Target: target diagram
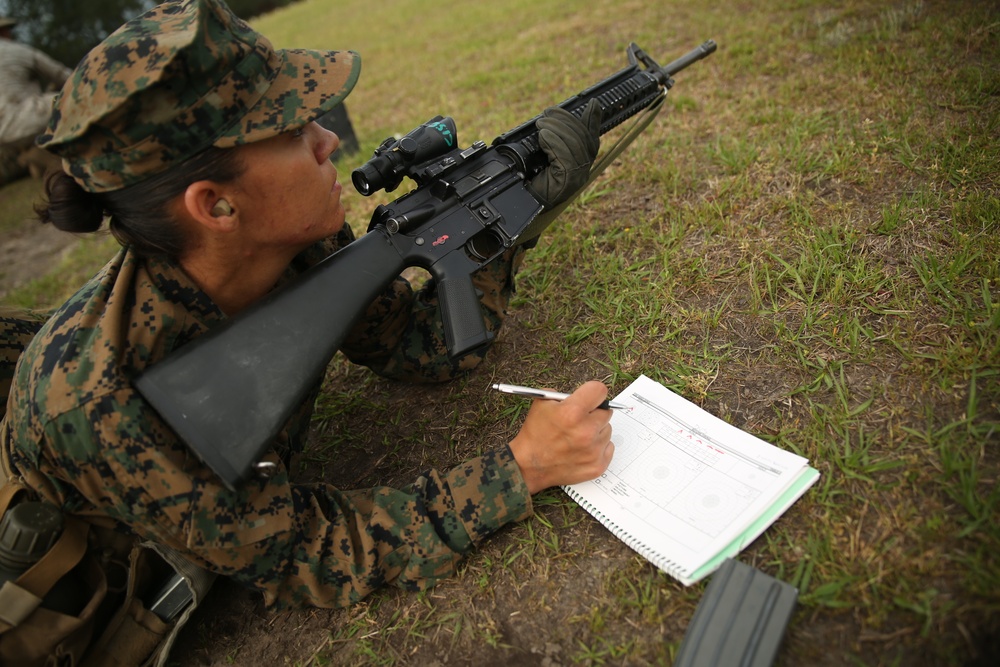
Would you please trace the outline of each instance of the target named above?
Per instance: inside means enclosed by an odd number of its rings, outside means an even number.
[[[606,479],[615,483],[608,490],[619,497],[624,508],[648,520],[664,512],[708,538],[713,538],[725,531],[774,479],[775,475],[766,464],[746,458],[677,417],[659,409],[640,395],[633,395],[633,410],[616,415],[613,425],[616,450]]]

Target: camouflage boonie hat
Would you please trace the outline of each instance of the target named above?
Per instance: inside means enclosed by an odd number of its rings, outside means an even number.
[[[64,169],[88,192],[104,192],[124,188],[187,159],[212,146],[227,147],[258,141],[309,123],[340,103],[354,87],[360,72],[360,55],[350,51],[275,50],[269,41],[242,21],[220,0],[171,0],[124,24],[87,55],[76,68],[55,101],[47,129],[36,139],[39,146],[63,158]]]

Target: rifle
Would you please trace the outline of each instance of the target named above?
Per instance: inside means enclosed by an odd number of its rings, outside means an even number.
[[[283,425],[310,392],[352,327],[382,290],[408,266],[424,267],[435,279],[449,355],[460,356],[490,343],[471,274],[508,249],[536,238],[575,197],[546,212],[527,185],[548,163],[537,141],[536,117],[497,137],[490,146],[479,140],[466,149],[458,148],[454,119],[436,116],[399,139],[389,138],[378,147],[370,160],[351,174],[356,189],[366,197],[383,188],[391,193],[407,176],[417,183],[417,188],[373,212],[367,234],[331,255],[290,283],[143,372],[133,384],[186,444],[231,488],[248,475]],[[662,68],[633,42],[627,49],[629,66],[558,105],[579,117],[589,101],[595,98],[602,109],[601,135],[644,110],[646,117],[591,169],[591,182],[657,114],[678,72],[715,51],[716,43],[710,40]]]

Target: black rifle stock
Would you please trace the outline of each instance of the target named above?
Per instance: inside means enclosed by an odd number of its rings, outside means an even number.
[[[375,209],[366,235],[327,258],[295,280],[143,372],[133,384],[186,444],[232,488],[247,475],[292,413],[310,393],[351,328],[378,294],[409,265],[425,268],[435,279],[449,354],[460,357],[490,342],[471,274],[513,246],[536,237],[561,209],[539,216],[543,208],[527,185],[548,163],[538,144],[534,118],[495,139],[489,147],[482,140],[465,149],[458,148],[454,120],[437,116],[398,140],[386,139],[369,161],[351,175],[356,188],[366,197],[379,189],[394,190],[406,175],[417,183],[417,189]],[[596,99],[602,110],[601,134],[662,101],[673,82],[672,75],[716,50],[715,42],[709,41],[662,68],[632,43],[627,50],[629,66],[559,105],[579,117],[589,100]]]

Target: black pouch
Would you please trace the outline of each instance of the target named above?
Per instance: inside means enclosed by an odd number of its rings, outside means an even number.
[[[128,667],[153,665],[160,666],[165,664],[175,639],[214,581],[215,575],[197,567],[169,548],[147,542],[135,546],[130,555],[128,582],[123,603],[88,654],[84,667]],[[165,583],[179,576],[182,581],[181,586],[186,588],[184,597],[190,600],[166,620],[150,609]]]

